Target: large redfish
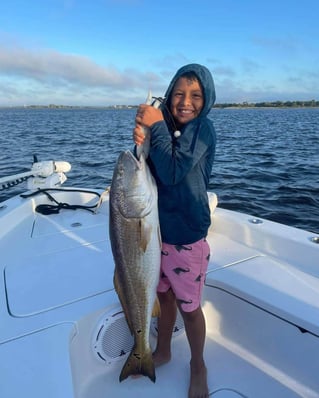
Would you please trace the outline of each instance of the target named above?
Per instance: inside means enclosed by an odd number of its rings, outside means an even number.
[[[147,376],[154,382],[156,378],[149,339],[150,323],[154,306],[153,316],[159,316],[159,310],[156,291],[159,278],[160,266],[161,244],[157,205],[157,186],[146,162],[144,152],[138,160],[128,149],[120,154],[115,167],[110,192],[110,225],[109,223],[111,245],[115,264],[114,285],[122,306],[131,332],[134,337],[134,346],[122,369],[119,379],[121,381],[132,375],[141,374]]]

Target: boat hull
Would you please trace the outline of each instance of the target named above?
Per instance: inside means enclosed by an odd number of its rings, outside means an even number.
[[[0,204],[0,244],[2,277],[0,287],[0,396],[7,398],[22,396],[62,398],[98,398],[106,395],[126,397],[132,396],[132,391],[142,397],[187,396],[189,356],[188,345],[182,322],[177,326],[172,345],[173,357],[171,362],[157,370],[157,381],[155,385],[145,378],[129,379],[124,383],[118,383],[118,376],[127,356],[128,348],[132,342],[113,285],[114,266],[108,233],[108,194],[104,195],[101,205],[94,213],[83,209],[63,210],[56,214],[45,215],[35,212],[37,205],[52,203],[44,193],[28,198],[16,197]],[[207,273],[202,302],[207,328],[205,351],[210,394],[219,398],[233,396],[265,397],[278,396],[285,398],[303,397],[314,398],[319,396],[318,364],[319,286],[318,279],[319,248],[317,235],[294,228],[212,206],[212,224],[207,238],[213,251]],[[81,190],[71,191],[66,188],[52,193],[59,202],[83,205],[95,205],[97,196]],[[156,324],[152,321],[150,343],[153,348],[156,341]]]

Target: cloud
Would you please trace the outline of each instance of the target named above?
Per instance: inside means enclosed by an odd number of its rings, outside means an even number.
[[[310,92],[307,86],[306,82],[296,76],[295,78],[288,78],[285,80],[270,84],[266,81],[259,81],[253,82],[249,85],[242,82],[227,78],[218,80],[216,83],[217,103],[241,103],[245,102],[252,103],[268,101],[283,101],[306,100],[316,99],[313,95],[309,94]]]
[[[256,37],[251,40],[255,46],[261,48],[261,49],[270,51],[276,54],[278,53],[283,54],[295,55],[299,49],[302,44],[296,38],[286,37],[288,38],[273,37],[275,38],[263,37]]]
[[[25,48],[11,42],[10,47],[6,44],[0,42],[0,106],[13,105],[38,104],[93,105],[138,104],[145,100],[148,88],[156,95],[163,95],[170,80],[178,67],[192,61],[180,53],[174,53],[166,57],[150,60],[149,64],[154,72],[132,68],[121,69],[113,65],[102,65],[83,55],[62,53],[54,50]],[[211,68],[215,82],[218,102],[256,102],[264,100],[282,100],[309,99],[309,92],[318,91],[318,72],[294,67],[288,64],[276,72],[275,78],[271,78],[271,70],[261,66],[261,61],[256,62],[252,58],[244,57],[239,60],[237,67],[212,58],[206,60],[206,64],[211,64]]]
[[[244,73],[253,74],[260,71],[262,67],[261,66],[260,64],[253,60],[248,58],[245,58],[241,59],[241,66],[243,70]]]
[[[160,58],[153,58],[151,59],[151,63],[159,67],[172,70],[171,73],[175,72],[177,68],[181,67],[183,65],[191,62],[184,54],[180,53],[173,53],[175,54],[168,55],[164,57]]]
[[[20,92],[20,97],[25,99],[37,92],[37,96],[41,101],[47,96],[47,101],[52,102],[61,99],[70,100],[75,94],[79,101],[88,101],[89,97],[96,96],[103,99],[109,103],[114,103],[114,98],[122,99],[123,104],[125,97],[129,102],[134,98],[142,98],[146,96],[145,90],[150,87],[154,90],[158,89],[162,91],[166,84],[160,74],[128,68],[121,70],[112,65],[100,65],[85,56],[73,54],[67,54],[51,50],[42,49],[38,50],[22,48],[17,46],[8,47],[0,43],[0,92],[7,93],[6,97],[13,99],[16,92]]]
[[[236,72],[233,68],[226,66],[218,66],[214,68],[213,69],[213,75],[218,77],[219,78],[223,76],[228,77],[234,77],[236,76]]]
[[[55,84],[60,81],[89,86],[100,86],[114,88],[122,88],[140,86],[146,79],[150,78],[149,74],[141,73],[133,70],[127,71],[121,71],[112,66],[104,67],[97,64],[86,57],[78,55],[60,53],[52,50],[34,51],[21,48],[9,48],[2,46],[0,49],[0,74],[10,76],[16,76],[35,80],[41,82],[52,82]]]

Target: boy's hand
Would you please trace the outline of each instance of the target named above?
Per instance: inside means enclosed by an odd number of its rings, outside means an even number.
[[[144,133],[143,128],[140,124],[136,124],[136,125],[133,131],[133,140],[134,142],[137,146],[142,145],[145,139],[145,137]]]
[[[136,124],[139,124],[149,128],[155,123],[164,119],[163,115],[160,109],[155,108],[152,106],[143,104],[139,106],[136,117],[135,122],[136,120]]]

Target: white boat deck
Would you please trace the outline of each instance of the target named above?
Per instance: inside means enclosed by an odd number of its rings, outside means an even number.
[[[307,331],[319,336],[319,309],[318,304],[319,278],[304,272],[289,265],[265,256],[260,256],[245,261],[233,267],[208,273],[206,283],[209,286],[216,287],[226,291],[271,313]]]
[[[156,370],[157,380],[154,385],[148,378],[128,379],[119,384],[118,377],[124,362],[123,356],[105,362],[94,353],[95,340],[103,319],[119,312],[118,300],[113,288],[113,261],[108,238],[108,200],[104,202],[96,214],[81,210],[63,210],[58,214],[44,216],[32,211],[38,203],[50,203],[42,195],[29,199],[16,198],[6,203],[7,208],[0,208],[0,265],[2,273],[0,288],[0,396],[4,398],[16,398],[21,396],[57,398],[90,398],[138,396],[145,397],[187,397],[189,353],[185,333],[181,331],[173,338],[173,358],[170,363]],[[207,325],[207,338],[205,352],[211,396],[218,398],[255,397],[312,398],[319,397],[319,381],[317,376],[319,363],[319,245],[313,242],[314,234],[265,221],[260,224],[249,221],[251,217],[217,208],[213,218],[213,224],[208,237],[212,251],[203,299],[203,304]],[[79,200],[82,204],[95,202],[96,197],[81,193]],[[74,196],[68,193],[62,200],[74,203]],[[123,331],[123,340],[129,338]],[[120,332],[118,346],[122,344]]]

